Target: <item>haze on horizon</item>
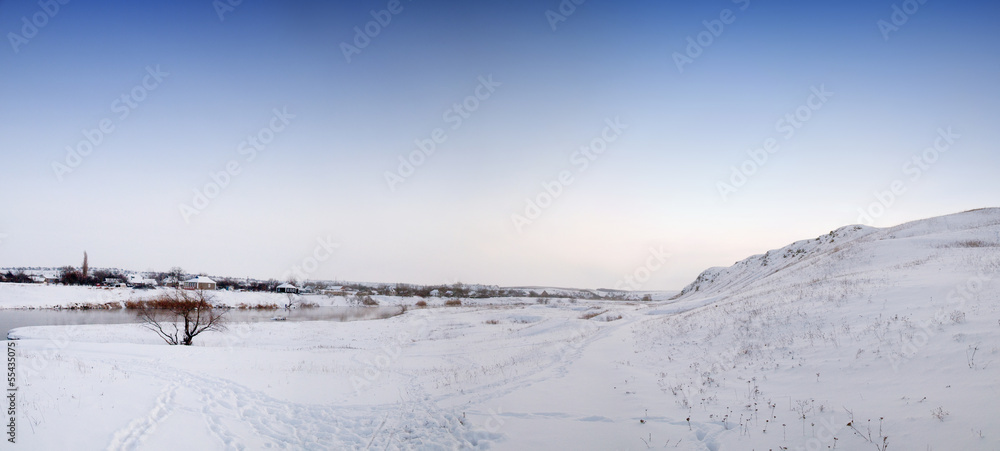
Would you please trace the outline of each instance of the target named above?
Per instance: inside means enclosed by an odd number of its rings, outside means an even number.
[[[636,290],[680,289],[704,270],[859,222],[882,227],[997,204],[1000,80],[1000,5],[987,1],[699,2],[514,1],[510,2],[368,1],[350,5],[312,1],[270,1],[78,2],[0,1],[0,150],[0,190],[5,194],[0,222],[0,266],[78,266],[85,249],[93,266],[163,271],[178,265],[191,272],[264,278],[279,277],[326,245],[337,245],[309,277],[351,281],[612,287],[656,256],[669,255]]]

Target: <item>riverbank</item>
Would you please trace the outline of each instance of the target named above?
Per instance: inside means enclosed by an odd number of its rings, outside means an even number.
[[[126,301],[151,299],[169,292],[172,288],[143,289],[35,284],[0,283],[0,309],[114,309],[123,308]],[[288,303],[287,295],[277,293],[212,291],[212,295],[221,306],[236,307],[243,305],[252,307],[267,306],[282,306]]]

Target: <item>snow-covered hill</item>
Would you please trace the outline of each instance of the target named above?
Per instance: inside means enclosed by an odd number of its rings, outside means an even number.
[[[883,229],[860,226],[841,227],[832,233],[747,258],[730,267],[706,270],[672,302],[649,309],[655,319],[636,326],[635,358],[651,368],[665,368],[657,380],[660,388],[669,392],[678,406],[700,420],[722,419],[723,430],[714,441],[728,449],[828,449],[837,445],[845,449],[930,449],[1000,450],[1000,428],[996,420],[1000,401],[1000,230],[1000,209],[990,208],[923,220]]]
[[[912,262],[932,257],[941,257],[949,253],[946,249],[955,249],[952,254],[963,253],[962,248],[1000,248],[1000,208],[990,208],[916,221],[885,229],[880,229],[862,225],[845,226],[813,239],[798,241],[784,247],[746,258],[729,267],[713,267],[703,272],[690,284],[683,289],[677,299],[698,295],[703,296],[724,293],[735,293],[762,283],[766,284],[778,279],[790,280],[810,274],[828,278],[856,274],[864,270],[881,270],[891,260],[905,260]],[[841,266],[837,262],[847,262]]]

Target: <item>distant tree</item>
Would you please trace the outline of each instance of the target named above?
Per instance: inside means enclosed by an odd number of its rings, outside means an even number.
[[[173,267],[168,271],[167,275],[175,280],[179,284],[182,280],[185,274],[184,270],[180,267]]]
[[[99,284],[104,283],[111,279],[115,280],[115,283],[126,283],[128,279],[117,270],[107,270],[97,269],[93,271],[92,277],[88,278],[88,282],[92,282],[95,284]]]
[[[216,279],[217,287],[220,290],[235,289],[239,288],[240,284],[238,280],[230,278],[219,278],[221,279]]]
[[[211,296],[202,291],[174,290],[153,300],[129,302],[126,306],[135,310],[138,318],[141,322],[142,326],[153,331],[169,345],[192,345],[194,338],[205,331],[221,331],[226,329],[225,322],[225,310],[213,306]]]
[[[20,270],[16,273],[12,273],[9,271],[5,274],[3,278],[5,282],[20,283],[34,283],[34,280],[22,270]]]
[[[275,279],[269,279],[269,280],[265,282],[266,286],[266,291],[272,292],[276,291],[277,286],[281,284],[282,283]]]
[[[75,268],[71,266],[67,266],[60,268],[60,283],[67,285],[78,285],[82,283],[83,279],[82,274]]]
[[[81,266],[82,277],[84,280],[88,278],[89,271],[88,256],[86,250],[84,253],[84,257],[82,267]]]

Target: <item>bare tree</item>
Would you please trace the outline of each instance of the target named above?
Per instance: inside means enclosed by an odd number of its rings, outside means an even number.
[[[220,331],[225,330],[225,311],[212,305],[210,296],[203,291],[176,290],[153,300],[132,302],[127,303],[127,307],[134,309],[143,326],[153,331],[169,345],[185,345],[190,346],[197,335],[207,331]]]
[[[180,286],[182,279],[184,275],[184,270],[180,267],[172,267],[167,274],[176,282],[177,286]]]
[[[60,268],[60,282],[66,285],[78,285],[82,282],[82,277],[79,271],[75,268],[71,266],[67,266]]]

